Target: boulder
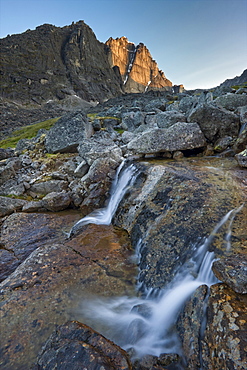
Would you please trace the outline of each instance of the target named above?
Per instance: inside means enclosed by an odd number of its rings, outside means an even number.
[[[103,336],[89,327],[77,321],[70,321],[65,324],[58,327],[53,333],[45,344],[39,357],[37,363],[37,367],[34,367],[33,370],[37,369],[41,370],[44,369],[51,370],[55,368],[61,369],[65,369],[69,368],[74,369],[84,369],[93,370],[98,369],[113,370],[117,369],[128,370],[132,369],[131,363],[128,355],[125,351]]]
[[[201,341],[203,334],[203,326],[202,326],[205,321],[205,308],[207,303],[208,295],[208,287],[205,285],[201,285],[203,286],[198,287],[187,302],[186,302],[185,306],[179,316],[176,325],[184,356],[187,365],[185,369],[200,369],[200,353]]]
[[[92,124],[88,121],[87,117],[84,113],[80,112],[76,112],[74,113],[70,113],[60,118],[55,124],[49,131],[46,136],[45,143],[45,147],[48,153],[61,153],[76,152],[78,145],[82,140],[87,139],[92,136],[93,132]]]
[[[78,148],[79,155],[86,161],[89,166],[97,159],[109,158],[119,163],[122,161],[122,152],[120,148],[116,145],[112,139],[108,137],[98,136],[95,134],[91,139],[83,140],[80,144]]]
[[[46,181],[38,182],[30,185],[30,192],[31,192],[38,195],[46,195],[52,192],[56,192],[58,191],[60,192],[67,189],[68,185],[68,182],[63,180],[48,180]]]
[[[174,124],[175,123],[180,122],[184,122],[187,120],[186,119],[185,115],[179,112],[175,111],[170,111],[172,112],[165,112],[159,113],[154,116],[151,116],[149,119],[151,118],[152,123],[156,123],[158,128],[168,128]],[[146,117],[146,123],[148,124],[149,122],[148,117]]]
[[[145,116],[144,113],[143,113],[139,111],[135,112],[131,111],[133,112],[123,113],[122,116],[122,123],[121,125],[124,130],[127,130],[131,132],[135,131],[136,129],[144,123]]]
[[[228,93],[228,94],[217,97],[214,101],[218,106],[226,109],[231,111],[235,111],[238,107],[246,106],[247,104],[247,94],[238,94]]]
[[[246,294],[247,292],[247,260],[244,255],[233,255],[231,256],[222,258],[214,262],[212,267],[213,271],[217,278],[225,283],[230,287],[237,293]]]
[[[236,154],[235,158],[237,159],[238,164],[242,167],[247,167],[247,149],[246,149],[241,152],[237,154]]]
[[[90,295],[102,295],[106,297],[128,294],[133,295],[136,272],[135,266],[125,260],[130,259],[130,245],[127,234],[122,230],[107,226],[87,225],[82,233],[71,241],[67,241],[64,231],[70,229],[74,223],[82,217],[79,213],[66,211],[55,214],[50,213],[34,215],[28,214],[21,225],[16,221],[9,233],[8,238],[10,244],[13,232],[16,238],[10,245],[18,244],[20,249],[21,243],[29,243],[30,249],[34,244],[36,248],[29,256],[14,272],[0,284],[1,296],[1,318],[0,322],[1,342],[1,349],[0,366],[2,370],[17,369],[29,369],[37,362],[37,358],[42,348],[55,329],[69,320],[75,320],[82,321],[81,304],[88,304]],[[19,240],[17,234],[22,235]],[[91,349],[85,345],[84,349]],[[70,368],[67,363],[65,369]],[[114,369],[121,369],[117,365]],[[76,350],[72,356],[76,356]],[[46,360],[42,356],[42,361]]]
[[[8,215],[9,215],[14,212],[19,211],[21,210],[23,206],[27,203],[27,201],[20,199],[13,199],[8,197],[0,196],[0,217],[2,217]]]
[[[246,315],[247,295],[235,293],[235,292],[224,284],[217,284],[212,286],[211,285],[207,311],[207,321],[205,333],[205,336],[202,342],[202,359],[201,368],[211,370],[217,369],[226,370],[241,370],[246,368]]]
[[[239,117],[233,113],[226,110],[222,108],[209,104],[203,104],[195,107],[191,112],[188,117],[188,122],[197,122],[205,136],[208,141],[213,143],[220,138],[227,136],[237,137],[239,130]]]
[[[71,203],[71,199],[69,194],[63,191],[64,192],[52,192],[46,195],[42,200],[43,207],[50,211],[55,212],[61,211],[69,207],[70,203]]]
[[[206,145],[206,141],[204,136],[200,128],[197,123],[192,123],[178,122],[173,125],[167,129],[152,129],[141,134],[128,143],[127,148],[137,154],[156,154],[164,152],[171,151],[185,150],[204,147]]]

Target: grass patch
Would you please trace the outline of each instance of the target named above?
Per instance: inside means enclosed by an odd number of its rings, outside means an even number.
[[[89,113],[91,114],[87,114],[87,117],[92,120],[96,119],[100,120],[111,119],[118,121],[119,123],[121,120],[120,118],[111,116],[98,116],[98,113]]]
[[[231,86],[233,89],[238,90],[240,88],[247,88],[247,82],[244,83],[239,85],[235,85]]]
[[[44,129],[49,130],[57,121],[60,117],[55,118],[51,119],[34,124],[26,126],[14,131],[9,137],[0,141],[0,148],[2,148],[6,149],[10,147],[11,148],[15,147],[18,141],[22,139],[30,139],[36,136],[38,132],[40,129]]]

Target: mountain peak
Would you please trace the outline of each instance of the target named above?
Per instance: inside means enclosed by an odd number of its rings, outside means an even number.
[[[161,89],[170,90],[172,86],[172,82],[167,79],[163,71],[159,70],[157,63],[152,57],[147,47],[142,42],[137,45],[128,41],[127,37],[123,36],[115,39],[111,37],[105,43],[109,61],[111,67],[118,66],[123,83],[124,91],[128,93],[133,93],[144,92],[150,89],[155,90]]]

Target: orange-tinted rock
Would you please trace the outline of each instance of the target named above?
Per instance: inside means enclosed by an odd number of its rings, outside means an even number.
[[[136,46],[125,37],[115,39],[111,38],[105,43],[108,48],[108,56],[111,67],[118,66],[123,81],[125,92],[133,93],[138,92],[143,92],[149,89],[170,89],[172,85],[171,81],[168,80],[163,72],[159,69],[155,60],[153,60],[149,51],[145,45],[141,43]]]

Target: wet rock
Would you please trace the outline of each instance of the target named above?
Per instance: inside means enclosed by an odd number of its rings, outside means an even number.
[[[238,294],[224,284],[217,284],[212,286],[211,285],[207,313],[207,324],[202,347],[202,368],[211,370],[215,369],[226,370],[241,370],[245,368],[246,362],[246,313],[247,297],[246,295]]]
[[[225,283],[230,287],[237,293],[246,294],[247,292],[247,260],[245,255],[234,255],[222,258],[214,262],[212,268],[217,278]]]
[[[0,196],[0,217],[2,217],[10,214],[17,211],[20,211],[22,208],[26,203],[26,201],[24,200],[18,199],[14,199],[7,197]]]
[[[197,123],[192,123],[178,122],[167,129],[152,129],[141,134],[128,143],[127,148],[131,151],[137,154],[148,154],[155,153],[157,154],[162,152],[171,151],[184,150],[202,147],[206,145],[206,141],[204,136]]]
[[[133,366],[134,370],[148,370],[153,369],[151,370],[156,370],[172,369],[177,370],[181,369],[181,367],[179,355],[175,354],[171,353],[173,354],[162,354],[158,357],[150,355],[145,355],[142,359],[134,361]]]
[[[141,162],[140,166],[141,173],[132,190],[121,203],[121,207],[114,218],[114,223],[125,228],[129,233],[134,247],[140,240],[142,244],[142,254],[139,265],[140,269],[139,282],[143,289],[161,289],[172,280],[174,275],[182,265],[192,257],[193,249],[197,249],[210,234],[219,221],[232,209],[238,207],[243,203],[245,198],[242,191],[234,177],[226,168],[221,168],[222,160],[216,158],[209,166],[203,166],[204,159],[196,159],[196,167],[195,160],[171,161]],[[245,206],[236,217],[234,232],[232,238],[232,248],[237,252],[243,253],[243,249],[247,242],[240,242],[246,238],[247,220],[244,216],[246,212]],[[222,255],[225,251],[224,237],[227,232],[227,223],[222,229],[211,247],[217,254]],[[234,159],[224,159],[224,163],[230,166],[236,164]],[[227,175],[227,188],[225,185]],[[238,234],[242,235],[240,240]]]
[[[81,183],[86,190],[87,194],[80,206],[81,209],[88,213],[96,209],[104,206],[107,199],[109,195],[109,191],[119,163],[112,159],[107,157],[100,159],[96,159],[91,166],[87,174],[81,179]],[[81,193],[80,186],[79,188],[79,194]]]
[[[228,110],[233,111],[239,107],[247,105],[247,94],[238,94],[228,93],[228,94],[218,97],[214,100],[216,104],[220,107],[222,107]]]
[[[203,104],[201,105],[197,105],[191,112],[188,117],[188,122],[197,122],[206,138],[213,143],[217,140],[223,137],[228,136],[237,137],[239,130],[239,117],[233,113],[216,106],[208,104]]]
[[[62,230],[57,230],[63,227],[63,216],[54,218],[56,217],[47,214],[23,213],[13,213],[5,220],[1,226],[1,236],[0,241],[2,248],[10,252],[15,258],[14,262],[2,260],[3,264],[2,263],[1,275],[5,278],[11,274],[15,269],[19,265],[37,248],[43,245],[49,241],[56,240],[57,236],[62,234]]]
[[[45,147],[48,153],[63,153],[76,152],[78,146],[81,141],[88,138],[92,136],[93,132],[92,124],[88,120],[86,114],[79,112],[74,113],[70,113],[64,116],[58,120],[55,124],[49,131],[46,136],[45,143]]]
[[[42,199],[42,201],[43,207],[50,211],[55,212],[61,211],[64,210],[69,207],[70,203],[71,203],[71,199],[69,194],[65,192],[52,192],[48,194]]]
[[[36,225],[41,225],[39,234],[33,222],[28,229],[28,218],[24,226],[16,224],[15,232],[17,241],[17,234],[22,232],[22,241],[28,240],[31,230],[33,230],[29,243],[44,244],[34,250],[24,262],[7,278],[0,285],[1,297],[0,295],[2,316],[0,321],[1,339],[1,354],[0,363],[1,369],[6,370],[17,368],[28,369],[35,363],[39,352],[57,325],[61,325],[70,320],[84,321],[80,306],[87,303],[91,294],[97,294],[102,296],[126,295],[134,293],[134,277],[136,273],[136,267],[126,261],[130,255],[130,246],[127,234],[110,226],[87,225],[81,235],[68,242],[63,232],[69,230],[80,217],[78,213],[61,212],[57,215],[45,215],[43,223],[36,214]],[[18,348],[18,357],[15,353]]]
[[[179,316],[176,326],[179,336],[184,356],[185,356],[186,368],[189,369],[200,369],[201,363],[200,364],[201,348],[201,341],[203,337],[206,323],[206,312],[208,296],[208,287],[204,285],[197,288],[188,301],[187,301],[183,310]]]
[[[77,321],[72,321],[58,327],[48,340],[43,348],[37,362],[37,366],[32,369],[55,369],[53,368],[64,369],[70,368],[74,369],[85,368],[89,370],[93,370],[97,368],[107,370],[124,369],[122,370],[132,369],[132,367],[128,354],[122,349],[89,327]]]
[[[237,159],[238,164],[242,167],[247,167],[247,149],[246,149],[241,152],[237,154],[236,154],[235,158]]]

